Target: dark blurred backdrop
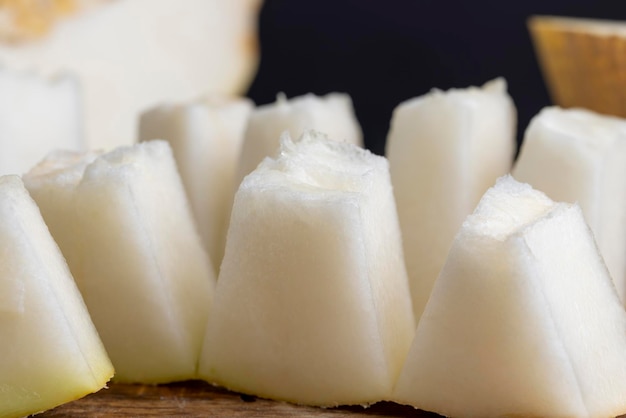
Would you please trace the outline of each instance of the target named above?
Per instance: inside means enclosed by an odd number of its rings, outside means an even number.
[[[444,89],[482,84],[486,81],[499,76],[505,77],[518,110],[518,142],[531,117],[550,101],[540,73],[526,25],[526,19],[533,14],[544,14],[626,20],[626,0],[544,0],[511,1],[501,0],[265,0],[260,19],[261,62],[257,76],[248,94],[258,105],[274,101],[277,92],[282,91],[290,97],[310,92],[322,94],[334,91],[350,93],[364,133],[365,146],[381,155],[393,108],[402,101],[425,93],[434,87]]]

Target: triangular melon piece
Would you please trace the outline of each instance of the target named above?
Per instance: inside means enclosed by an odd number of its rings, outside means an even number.
[[[389,160],[391,176],[403,238],[403,245],[409,278],[415,316],[418,321],[427,302],[434,283],[444,263],[454,236],[466,217],[471,213],[486,190],[493,185],[497,178],[508,173],[512,165],[515,148],[515,135],[516,113],[504,79],[495,79],[482,86],[444,91],[436,90],[398,105],[394,111],[386,145],[386,155]]]
[[[199,238],[169,144],[165,141],[149,141],[130,147],[122,147],[97,157],[87,154],[83,156],[58,155],[57,165],[67,164],[65,169],[59,168],[49,159],[27,176],[28,184],[54,234],[68,224],[70,229],[61,233],[62,251],[67,252],[73,274],[116,370],[115,381],[150,383],[162,383],[195,378],[206,322],[212,298],[215,278],[211,264]]]
[[[527,182],[554,200],[579,204],[596,240],[623,303],[626,303],[626,119],[603,115],[582,109],[563,109],[556,107],[547,107],[533,118],[525,134],[520,154],[512,173],[520,181]]]
[[[228,97],[217,95],[208,95],[190,102],[164,104],[148,110],[141,115],[139,126],[139,140],[144,141],[158,139],[166,140],[170,143],[201,237],[215,268],[219,268],[223,255],[226,235],[234,194],[236,190],[235,179],[243,137],[253,105],[249,99]]]
[[[17,417],[39,412],[82,397],[103,388],[114,373],[113,368],[83,301],[58,247],[50,235],[36,205],[17,176],[5,176],[0,178],[0,417]]]
[[[590,232],[577,205],[553,202],[542,193],[507,176],[502,178],[484,196],[473,214],[467,218],[456,238],[417,329],[417,333],[393,397],[396,401],[448,416],[465,417],[608,417],[626,413],[626,315]]]
[[[295,143],[286,135],[276,159],[268,158],[244,180],[236,195],[227,242],[201,360],[200,375],[209,382],[254,395],[309,405],[369,404],[389,397],[414,333],[414,324],[397,220],[386,160],[352,144],[329,140],[319,134],[308,133]]]

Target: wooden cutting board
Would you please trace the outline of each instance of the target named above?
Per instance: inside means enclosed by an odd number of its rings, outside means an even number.
[[[295,405],[256,398],[213,387],[206,383],[198,381],[155,386],[120,384],[110,384],[109,388],[76,401],[61,406],[36,416],[41,418],[60,417],[145,417],[149,416],[178,417],[291,417],[295,416],[315,418],[324,417],[363,417],[367,416],[435,418],[439,415],[416,410],[410,407],[387,402],[378,403],[366,409],[359,407],[345,407],[325,409]]]

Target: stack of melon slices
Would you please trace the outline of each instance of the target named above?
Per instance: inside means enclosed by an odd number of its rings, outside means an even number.
[[[0,210],[5,218],[0,232],[6,268],[0,275],[0,391],[0,416],[19,416],[47,409],[102,388],[115,370],[114,381],[155,384],[198,378],[236,391],[301,404],[328,406],[392,401],[455,417],[544,416],[601,417],[626,413],[626,313],[615,288],[623,289],[624,237],[625,122],[580,110],[547,109],[533,120],[513,175],[532,184],[520,183],[511,176],[515,114],[502,79],[477,88],[433,92],[397,107],[388,140],[388,160],[360,148],[360,131],[347,96],[307,96],[255,109],[247,101],[199,101],[158,107],[141,118],[141,143],[105,152],[54,152],[22,177],[0,177]],[[412,276],[407,258],[428,260],[432,264]],[[238,183],[236,172],[247,173],[252,153],[260,163]],[[210,172],[202,166],[202,159],[223,162]],[[329,137],[309,128],[344,132]],[[232,186],[218,189],[216,177]],[[557,197],[560,185],[570,194]],[[219,148],[229,150],[220,161]]]

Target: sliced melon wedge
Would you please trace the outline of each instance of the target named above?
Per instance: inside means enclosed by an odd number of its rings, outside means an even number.
[[[36,205],[17,176],[2,176],[0,183],[0,288],[0,417],[17,417],[40,412],[79,398],[102,389],[115,372],[62,255],[47,229]]]
[[[448,416],[471,417],[607,417],[626,414],[626,315],[579,206],[551,201],[547,196],[506,176],[486,193],[475,211],[464,223],[455,240],[417,329],[417,333],[393,397],[396,401]]]
[[[581,109],[565,109],[552,107],[544,109],[533,118],[525,134],[520,154],[513,171],[514,178],[526,182],[555,200],[579,204],[592,231],[623,303],[626,303],[626,119],[607,116]]]
[[[143,113],[140,120],[139,137],[141,141],[164,139],[170,143],[181,175],[201,237],[215,268],[218,269],[223,256],[226,234],[235,191],[235,178],[243,137],[253,105],[249,99],[210,95],[189,102],[161,105]]]
[[[54,232],[69,224],[74,237],[63,236],[61,241],[70,256],[71,269],[116,370],[115,380],[127,382],[161,383],[194,378],[213,292],[214,278],[212,267],[199,239],[169,144],[164,141],[151,141],[128,147],[122,147],[96,158],[90,162],[66,158],[67,168],[61,171],[48,161],[49,171],[46,175],[44,165],[35,179],[27,179],[34,196],[41,201],[42,212]],[[86,155],[84,159],[90,160],[94,156]]]
[[[210,382],[238,391],[269,398],[311,405],[369,404],[389,397],[414,333],[414,324],[397,220],[386,160],[352,144],[329,140],[318,134],[308,133],[295,143],[285,136],[277,158],[267,159],[244,180],[236,195],[224,259],[218,281],[200,366],[200,375]]]
[[[394,110],[386,147],[402,233],[404,250],[410,282],[416,321],[418,320],[427,302],[434,283],[444,263],[452,241],[463,221],[473,210],[484,192],[501,176],[509,172],[515,150],[515,131],[516,117],[514,105],[506,90],[504,79],[496,79],[479,88],[453,89],[445,92],[438,90],[402,103]]]

